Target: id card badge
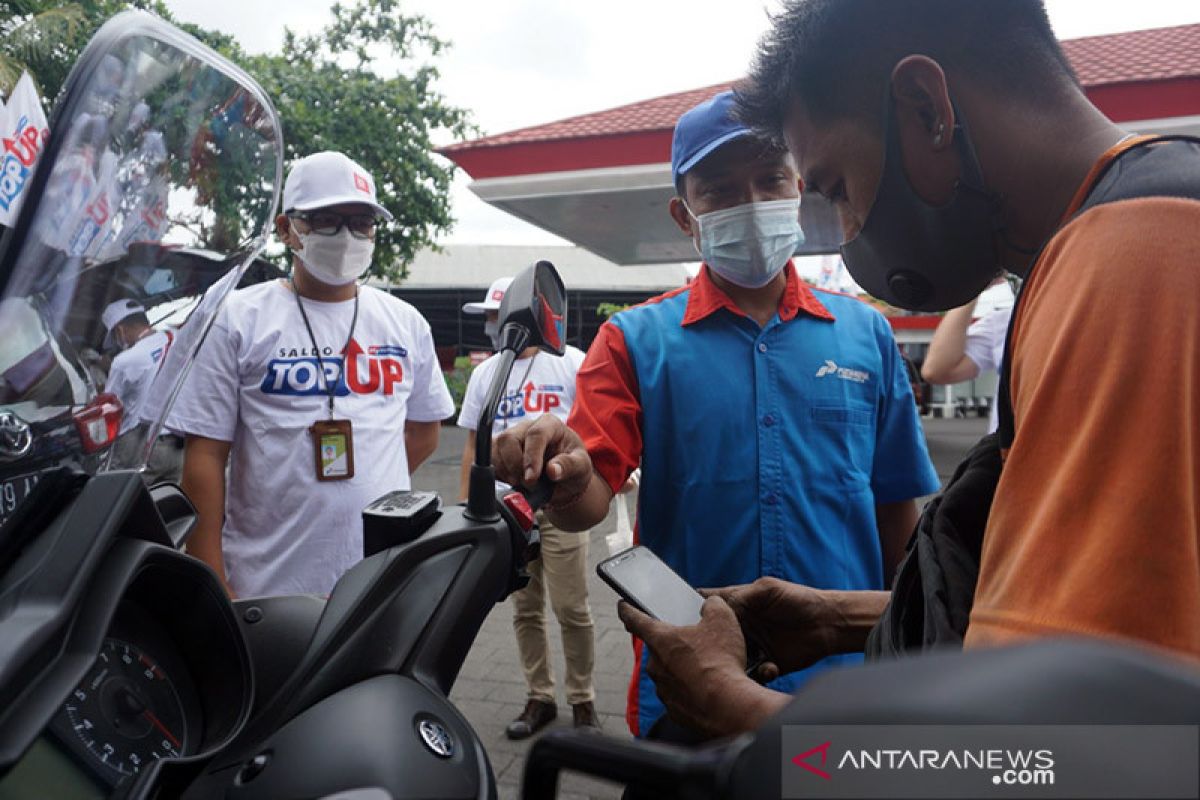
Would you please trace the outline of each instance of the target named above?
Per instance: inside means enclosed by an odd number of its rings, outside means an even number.
[[[317,481],[333,481],[351,479],[354,475],[352,429],[350,420],[334,420],[317,421],[310,428],[314,448],[316,475]]]

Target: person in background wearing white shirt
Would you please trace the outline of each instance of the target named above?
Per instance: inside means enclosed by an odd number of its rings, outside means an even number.
[[[145,391],[153,381],[171,343],[171,334],[165,331],[155,331],[150,325],[143,306],[132,299],[122,299],[109,304],[103,312],[102,319],[107,331],[104,343],[105,348],[116,347],[121,351],[113,358],[105,385],[105,391],[116,396],[122,402],[123,412],[120,433],[123,434],[136,425],[139,419],[138,411],[144,398]]]
[[[588,533],[557,530],[539,511],[538,517],[541,539],[541,558],[528,566],[531,578],[527,587],[513,595],[514,628],[529,692],[526,708],[505,730],[510,739],[526,739],[557,717],[557,706],[545,614],[546,594],[560,626],[566,670],[566,699],[572,707],[575,728],[599,729],[594,707],[593,667],[594,663],[594,628],[588,603],[587,575]],[[569,346],[564,356],[555,356],[531,347],[520,353],[511,373],[493,425],[494,436],[516,424],[550,413],[565,421],[574,400],[576,374],[584,359],[584,352]],[[494,355],[472,371],[457,424],[474,434],[499,358]],[[482,302],[464,304],[463,312],[486,315],[485,328],[495,347],[499,345],[498,310],[512,277],[495,280]],[[475,460],[475,437],[467,435],[462,462],[461,496],[466,498],[470,466]]]
[[[361,510],[385,492],[410,488],[410,475],[437,447],[440,421],[453,415],[453,404],[437,362],[430,326],[412,306],[382,291],[357,283],[370,267],[377,224],[392,217],[376,200],[374,180],[366,170],[341,153],[321,152],[296,162],[286,180],[276,232],[293,253],[292,280],[268,282],[234,292],[218,315],[169,418],[168,427],[187,434],[183,486],[200,515],[188,551],[211,565],[232,595],[328,594],[343,573],[363,558]]]
[[[978,298],[969,303],[946,313],[936,330],[921,368],[921,375],[927,382],[937,385],[953,384],[973,379],[985,371],[1000,371],[1007,332],[1012,311],[1012,306],[992,310],[972,323],[972,319]],[[994,432],[998,426],[998,406],[992,398],[988,433]]]
[[[105,349],[116,347],[121,351],[113,358],[105,383],[105,391],[116,396],[121,402],[123,411],[119,434],[122,438],[143,421],[142,416],[149,388],[155,380],[173,340],[173,333],[154,329],[150,324],[143,305],[131,299],[121,299],[109,304],[101,316],[106,329]],[[182,467],[183,439],[167,431],[158,438],[143,472],[143,480],[151,486],[164,481],[179,482]],[[119,439],[117,446],[123,454],[141,443],[135,436]],[[119,462],[129,464],[134,458],[126,453]]]

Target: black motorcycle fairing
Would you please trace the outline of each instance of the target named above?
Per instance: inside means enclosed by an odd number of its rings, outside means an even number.
[[[393,674],[374,677],[342,690],[307,709],[263,741],[257,759],[223,773],[224,786],[206,794],[238,800],[312,798],[354,789],[381,788],[396,800],[408,798],[495,798],[497,793],[487,755],[468,723],[445,697],[407,677]],[[422,724],[435,741],[433,745],[422,736]]]
[[[164,525],[173,549],[181,550],[198,522],[198,516],[195,508],[179,486],[163,482],[150,488],[151,497]]]
[[[772,800],[780,796],[783,770],[789,766],[782,748],[782,729],[788,725],[1058,725],[1114,724],[1195,725],[1200,721],[1200,675],[1187,663],[1144,650],[1095,640],[1057,639],[1016,646],[969,651],[947,651],[832,670],[816,677],[797,694],[791,703],[748,736],[695,749],[665,746],[622,752],[630,743],[600,742],[572,731],[549,735],[535,745],[527,762],[522,796],[527,800],[543,800],[554,796],[550,780],[561,768],[616,778],[663,798],[735,798],[739,800]],[[1145,764],[1130,762],[1129,768],[1142,776]],[[1111,753],[1096,753],[1095,759],[1111,762]],[[680,777],[674,789],[663,777]],[[639,760],[651,762],[636,771]]]
[[[781,731],[784,725],[1059,724],[1200,724],[1200,675],[1188,665],[1146,650],[1089,639],[1058,639],[1001,648],[941,652],[835,670],[817,676],[788,706],[756,731],[754,742],[743,751],[730,778],[730,796],[751,800],[779,797],[782,773]],[[1097,753],[1095,758],[1111,762],[1111,753]],[[1132,768],[1144,771],[1144,765],[1130,763]]]
[[[223,750],[189,788],[185,796],[206,797],[227,783],[229,770],[241,767],[260,752],[264,742],[292,720],[324,700],[373,677],[392,673],[409,677],[444,699],[448,695],[468,650],[489,611],[508,594],[515,540],[506,517],[487,524],[467,519],[463,506],[449,507],[427,533],[410,543],[390,548],[357,564],[339,580],[300,660],[287,679],[261,707],[232,744]],[[302,639],[301,619],[288,634]]]
[[[785,708],[750,734],[696,748],[619,740],[573,731],[552,731],[534,744],[526,763],[521,796],[526,800],[549,800],[555,796],[559,771],[569,770],[616,780],[640,791],[634,795],[674,799],[772,800],[780,796],[783,770],[789,768],[782,747],[784,725],[1102,725],[1106,724],[1195,725],[1200,722],[1200,674],[1188,663],[1167,658],[1156,652],[1089,639],[1056,639],[1021,645],[964,652],[951,650],[833,670],[815,677]],[[1111,763],[1111,753],[1096,753],[1097,765]],[[1135,775],[1145,774],[1144,764],[1129,762]]]
[[[0,582],[5,605],[0,621],[0,669],[5,676],[2,685],[13,691],[0,712],[0,776],[21,760],[31,744],[51,731],[66,752],[119,794],[134,796],[163,762],[158,762],[130,780],[106,771],[70,738],[70,726],[60,719],[65,701],[90,671],[104,643],[116,639],[151,653],[181,686],[186,708],[185,730],[176,732],[189,743],[179,760],[185,762],[204,757],[223,746],[243,724],[250,710],[254,690],[248,653],[218,579],[207,566],[161,543],[169,540],[165,524],[137,473],[111,473],[91,478],[42,536],[37,537]]]
[[[13,765],[45,727],[60,703],[90,666],[95,657],[129,574],[104,557],[121,531],[157,544],[169,542],[156,509],[136,473],[114,473],[95,477],[77,489],[54,498],[54,506],[60,509],[40,535],[33,537],[0,578],[0,720],[0,772]]]
[[[291,595],[234,600],[234,613],[250,652],[256,690],[252,716],[257,716],[279,688],[283,686],[302,659],[327,604],[324,598],[316,595]]]

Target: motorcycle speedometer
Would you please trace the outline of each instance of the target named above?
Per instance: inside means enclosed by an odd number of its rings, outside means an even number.
[[[114,638],[107,638],[96,661],[88,674],[64,703],[61,710],[96,767],[114,772],[114,782],[135,775],[147,764],[159,759],[179,756],[186,752],[187,736],[183,707],[173,681],[155,660],[137,646]]]

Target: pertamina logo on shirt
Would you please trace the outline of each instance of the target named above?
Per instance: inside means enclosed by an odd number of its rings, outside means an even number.
[[[856,383],[866,383],[870,378],[870,373],[861,370],[849,369],[844,367],[840,367],[837,363],[831,360],[825,360],[824,364],[817,370],[815,377],[820,378],[831,376]]]
[[[307,348],[280,351],[280,357],[269,361],[260,389],[266,394],[294,396],[324,396],[328,386],[335,386],[334,396],[344,397],[352,393],[361,395],[379,393],[390,397],[404,380],[403,358],[407,357],[407,350],[401,345],[370,345],[365,349],[353,338],[347,349],[346,359],[329,349],[321,354],[320,362]],[[324,381],[320,371],[323,364]]]

